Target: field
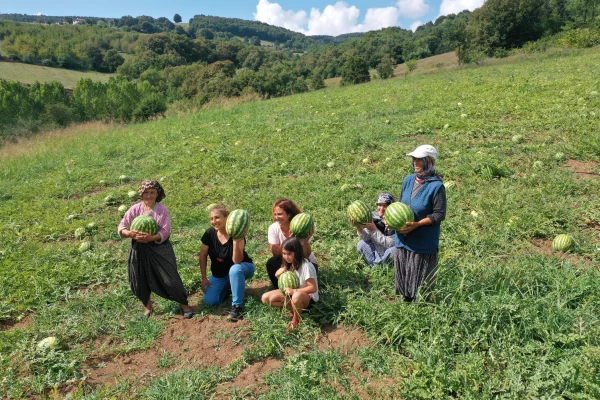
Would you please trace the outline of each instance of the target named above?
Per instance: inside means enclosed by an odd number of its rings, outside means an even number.
[[[93,71],[89,72],[78,71],[40,66],[14,62],[0,62],[0,79],[13,80],[30,84],[36,81],[42,82],[51,81],[59,81],[65,88],[74,89],[78,81],[83,78],[90,78],[95,81],[107,82],[109,78],[115,74],[98,73]]]
[[[565,50],[513,57],[481,66],[427,73],[269,100],[205,108],[196,113],[127,126],[89,124],[0,148],[0,386],[8,398],[34,397],[88,399],[119,398],[154,399],[195,398],[333,399],[364,398],[440,399],[600,399],[600,199],[600,48],[583,51]],[[436,146],[440,153],[436,170],[457,185],[448,191],[448,215],[442,226],[437,284],[430,299],[408,304],[395,297],[393,268],[365,269],[355,250],[357,239],[345,216],[345,207],[357,198],[373,205],[380,191],[399,193],[403,176],[412,172],[405,154],[424,142]],[[163,182],[173,223],[172,239],[183,281],[200,313],[191,320],[183,320],[178,305],[154,296],[156,314],[149,320],[141,318],[143,307],[128,290],[126,262],[129,243],[116,235],[119,204],[131,205],[126,193],[151,176]],[[286,336],[287,313],[260,305],[260,295],[269,288],[264,264],[268,258],[267,231],[272,203],[281,196],[292,198],[317,221],[313,247],[319,261],[321,303],[304,315],[299,331]],[[205,206],[217,202],[249,210],[252,220],[247,249],[258,268],[246,291],[246,319],[234,324],[224,320],[229,307],[203,307],[197,258],[201,234],[210,226]],[[578,245],[568,254],[551,251],[552,239],[559,233],[571,233]],[[35,349],[37,341],[56,335],[60,346],[47,352]],[[83,240],[75,238],[74,230],[93,221],[96,225]],[[91,241],[93,250],[79,253],[80,240]],[[118,199],[117,204],[105,204],[108,194]]]

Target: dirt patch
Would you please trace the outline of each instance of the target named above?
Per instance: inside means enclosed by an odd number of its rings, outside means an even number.
[[[318,341],[318,347],[322,350],[326,350],[330,348],[337,348],[341,353],[346,355],[355,353],[358,349],[371,343],[363,330],[356,327],[347,327],[342,324],[335,325],[327,324],[322,327],[322,335]]]
[[[575,174],[576,174],[576,179],[600,179],[600,175],[598,163],[590,162],[582,162],[575,160],[568,160],[565,165],[564,168]]]
[[[88,383],[93,385],[114,384],[120,381],[131,379],[145,384],[151,379],[182,368],[206,368],[207,365],[223,367],[240,358],[244,349],[240,341],[245,335],[244,328],[248,321],[239,321],[234,324],[224,318],[211,316],[186,320],[179,316],[170,320],[161,339],[148,350],[132,354],[122,355],[100,359],[92,359],[87,363]]]
[[[0,331],[3,331],[13,329],[22,329],[28,327],[31,323],[32,322],[30,314],[29,314],[20,320],[10,320],[0,321]]]
[[[582,267],[590,268],[594,266],[592,260],[577,254],[557,252],[552,249],[552,240],[535,238],[531,241],[534,251],[547,257],[556,257],[563,260],[568,260],[572,264],[577,266]]]
[[[243,370],[233,381],[220,385],[217,389],[215,398],[220,399],[227,399],[231,398],[233,393],[244,391],[245,392],[251,391],[254,398],[255,397],[263,393],[268,389],[264,382],[264,377],[273,371],[279,369],[284,365],[284,361],[272,359],[271,358],[266,360],[252,364]]]
[[[251,296],[260,299],[262,296],[262,294],[273,289],[270,281],[264,280],[256,280],[247,283],[245,292],[247,296]]]

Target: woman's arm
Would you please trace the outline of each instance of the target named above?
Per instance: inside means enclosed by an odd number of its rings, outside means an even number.
[[[232,259],[234,263],[235,264],[239,264],[243,262],[244,256],[243,251],[244,253],[245,243],[245,237],[244,237],[237,239],[233,239],[233,250]]]
[[[314,232],[314,226],[310,231],[307,237],[303,239],[299,239],[300,242],[303,248],[303,255],[307,260],[312,253],[312,248],[310,242],[311,239]]]
[[[309,294],[315,293],[317,291],[317,287],[316,282],[314,278],[309,278],[304,282],[308,285],[302,288],[294,289],[288,289],[290,288],[285,289],[286,293],[287,294],[292,295],[296,292],[300,292],[304,293]]]
[[[199,261],[202,279],[202,285],[201,283],[202,291],[205,292],[206,290],[206,286],[211,286],[208,280],[207,273],[208,246],[204,244],[203,243],[199,254]]]
[[[281,244],[275,244],[269,243],[270,248],[271,252],[274,257],[281,257],[282,255],[282,253]]]

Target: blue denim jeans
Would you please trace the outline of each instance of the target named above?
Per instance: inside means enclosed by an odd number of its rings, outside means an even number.
[[[253,263],[247,262],[243,262],[240,264],[235,264],[230,268],[228,276],[220,278],[211,275],[209,279],[210,286],[206,286],[206,292],[204,295],[204,303],[211,305],[217,305],[222,303],[227,296],[230,288],[232,293],[232,305],[243,306],[245,290],[245,281],[253,276],[255,271],[255,267]]]
[[[360,240],[357,245],[358,254],[362,255],[364,260],[370,267],[374,267],[378,264],[387,263],[391,263],[393,260],[392,256],[394,247],[388,249],[381,255],[377,252],[373,243]]]

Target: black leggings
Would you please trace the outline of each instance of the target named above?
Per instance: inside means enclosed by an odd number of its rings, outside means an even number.
[[[282,257],[277,257],[273,256],[267,261],[266,266],[269,277],[274,288],[277,289],[278,287],[278,280],[275,274],[278,269],[281,268],[283,262]],[[313,264],[318,275],[318,265],[315,263]]]

